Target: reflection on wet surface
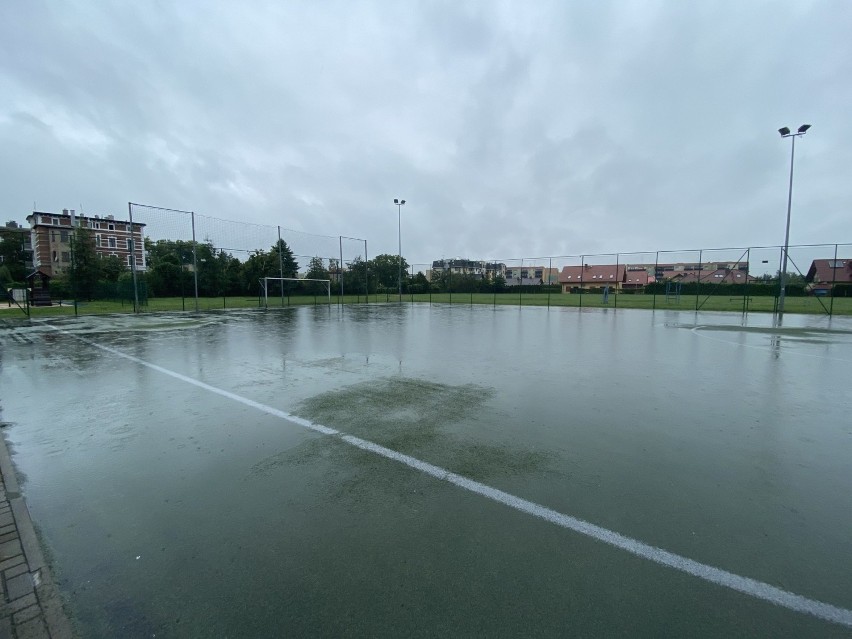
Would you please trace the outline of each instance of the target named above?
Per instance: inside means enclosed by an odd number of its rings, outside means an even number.
[[[82,336],[170,370],[376,443],[677,553],[848,608],[852,577],[841,557],[851,556],[852,496],[845,488],[852,442],[847,362],[852,359],[852,322],[845,318],[785,318],[784,327],[772,327],[771,318],[691,313],[392,306],[308,308],[202,314],[66,318],[44,323],[4,322],[0,328],[0,407],[31,510],[54,557],[56,572],[84,636],[478,635],[653,634],[676,634],[800,636],[836,632],[836,627],[708,586],[466,494],[412,470],[102,351],[74,337]]]

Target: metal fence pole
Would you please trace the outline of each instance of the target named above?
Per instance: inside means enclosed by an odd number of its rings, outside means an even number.
[[[547,307],[550,308],[551,302],[551,288],[552,282],[551,283],[552,272],[552,256],[549,259],[549,264],[547,276],[548,293],[547,294]]]
[[[580,266],[581,270],[580,293],[579,304],[579,308],[582,308],[583,302],[584,279],[585,269],[585,255],[581,255],[581,264]]]
[[[743,292],[743,312],[745,315],[748,311],[748,291],[750,264],[750,246],[746,253],[746,262],[747,266],[746,275],[746,279]]]
[[[614,308],[618,309],[617,308],[618,304],[618,298],[619,272],[620,258],[620,254],[617,253],[616,256],[615,286],[614,295]]]
[[[522,306],[522,297],[523,275],[523,258],[521,258],[519,274],[519,279],[518,277],[519,285],[519,307]]]
[[[340,303],[343,304],[343,294],[344,290],[342,274],[343,255],[342,246],[342,236],[339,236],[339,244],[340,266],[341,271],[340,286]]]
[[[134,232],[134,227],[132,209],[132,204],[128,201],[128,208],[130,229],[131,245],[131,249],[130,253],[131,257],[131,268],[134,293],[134,305],[133,309],[136,314],[139,310],[139,301],[136,262],[136,242]]]
[[[283,250],[280,224],[277,227],[277,238],[278,236],[277,248],[279,256],[279,277],[282,278],[280,285],[280,304],[282,308],[284,305],[284,284],[283,277],[284,279],[283,266]],[[268,299],[268,292],[267,297]]]
[[[366,238],[364,241],[365,247],[365,295],[366,303],[369,304],[369,278],[368,255],[367,241]]]
[[[654,279],[654,283],[652,305],[652,310],[655,310],[656,306],[656,291],[658,286],[658,282],[659,258],[659,251],[657,251],[655,258]]]
[[[696,283],[696,288],[695,309],[696,313],[699,309],[699,305],[698,304],[701,279],[701,275],[703,267],[703,249],[699,250],[698,277]]]
[[[836,282],[837,257],[838,253],[838,246],[839,245],[835,244],[834,259],[833,266],[832,279],[832,283],[830,291],[831,295],[829,311],[829,316],[831,317],[833,313],[833,306],[835,294]]]
[[[193,211],[191,214],[192,236],[193,270],[194,268],[194,280],[195,302],[195,311],[199,312],[198,276],[196,241],[195,216]]]

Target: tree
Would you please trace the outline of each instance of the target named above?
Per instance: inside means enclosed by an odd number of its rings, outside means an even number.
[[[0,263],[7,268],[11,277],[13,282],[23,282],[26,277],[26,257],[24,249],[24,235],[18,232],[3,233],[3,237],[0,240]]]
[[[256,294],[259,292],[259,280],[265,277],[279,277],[277,253],[275,257],[275,270],[272,269],[273,262],[272,254],[261,249],[251,253],[249,257],[242,267],[242,278],[244,290],[249,293]]]
[[[367,271],[367,264],[360,256],[356,256],[352,262],[347,263],[341,275],[344,290],[344,294],[359,294],[364,292],[368,274]],[[370,270],[369,275],[369,292],[373,294],[376,290],[376,282],[374,274]]]
[[[100,256],[99,270],[100,270],[101,279],[110,282],[117,282],[121,274],[127,270],[126,264],[118,256]]]
[[[369,261],[369,268],[371,279],[375,279],[378,284],[380,290],[397,290],[400,271],[400,257],[396,255],[382,254]],[[402,258],[402,266],[403,282],[406,282],[408,265],[404,258]]]
[[[311,279],[330,279],[330,274],[324,263],[322,258],[318,257],[312,257],[309,262],[306,278]],[[322,293],[326,293],[326,284],[321,282],[307,282],[306,287],[309,293],[316,295]]]
[[[14,281],[12,277],[11,273],[8,266],[4,265],[0,265],[0,285],[7,288],[11,286]]]
[[[192,270],[193,260],[192,242],[179,240],[159,240],[155,242],[145,239],[145,245],[148,266],[146,274],[147,284],[152,295],[161,296],[171,296],[194,295],[194,279]]]
[[[410,286],[411,293],[425,293],[430,291],[430,283],[421,270],[411,279]]]
[[[278,277],[293,278],[297,277],[299,266],[295,259],[292,251],[284,240],[279,240],[273,246],[270,253],[275,272],[267,275],[271,277]]]
[[[84,228],[78,228],[72,236],[71,247],[71,266],[68,270],[68,280],[72,291],[77,299],[92,300],[97,284],[101,277],[100,260],[96,252],[91,232]]]

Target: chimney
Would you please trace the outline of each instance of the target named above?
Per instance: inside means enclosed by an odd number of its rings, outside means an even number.
[[[63,208],[65,209],[62,210],[62,214],[64,215],[68,215],[68,209]]]

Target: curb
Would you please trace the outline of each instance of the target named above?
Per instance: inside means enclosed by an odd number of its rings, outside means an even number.
[[[0,639],[16,637],[43,637],[47,639],[71,639],[75,636],[70,621],[65,613],[60,596],[46,562],[24,498],[21,494],[17,477],[4,436],[0,436],[0,472],[3,490],[0,490],[0,520],[5,520],[7,532],[0,537],[0,569],[2,576],[0,583],[3,597],[0,606]]]

